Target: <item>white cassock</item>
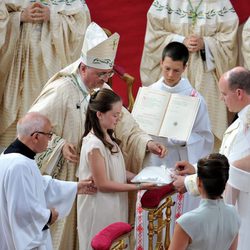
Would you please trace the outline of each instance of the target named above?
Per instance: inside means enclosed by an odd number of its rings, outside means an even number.
[[[226,155],[228,158],[230,165],[228,184],[226,188],[224,196],[227,203],[234,204],[240,216],[241,220],[241,224],[239,234],[238,245],[237,250],[244,250],[249,249],[250,241],[250,225],[249,227],[250,221],[250,173],[237,168],[232,165],[233,162],[242,158],[246,156],[250,155],[250,104],[243,109],[238,114],[239,118],[226,130],[220,152]]]
[[[176,162],[182,160],[186,160],[192,163],[196,163],[201,158],[206,156],[212,152],[214,139],[211,129],[209,117],[206,104],[204,98],[194,89],[186,78],[182,78],[176,86],[172,87],[167,86],[163,81],[163,76],[158,81],[151,85],[150,88],[160,90],[166,91],[170,93],[176,93],[189,96],[197,96],[200,100],[200,104],[199,108],[190,137],[185,146],[183,146],[184,142],[168,140],[167,138],[152,136],[155,140],[160,142],[166,146],[168,150],[168,154],[164,158],[160,158],[152,154],[147,155],[144,161],[144,167],[152,165],[159,166],[163,164],[170,168],[174,168]],[[176,217],[179,217],[181,214],[198,207],[200,199],[189,195],[188,193],[184,195],[174,195],[173,198],[176,203],[172,210],[171,227],[171,231],[173,231]],[[136,222],[142,221],[142,215],[143,217],[143,225],[138,228],[144,227],[144,238],[143,242],[137,242],[137,245],[143,244],[144,249],[147,249],[147,226],[146,222],[147,214],[146,212],[140,213],[141,210],[137,208],[137,218]],[[138,234],[142,232],[141,230],[135,230],[137,235],[136,238],[141,239]],[[140,202],[138,201],[136,206],[140,206]],[[141,192],[137,195],[140,196]]]
[[[221,75],[225,72],[236,66],[237,52],[237,41],[236,43],[238,24],[238,17],[229,0],[222,0],[218,1],[212,0],[154,0],[147,14],[147,23],[144,48],[140,68],[142,85],[147,86],[159,79],[161,72],[160,62],[162,52],[165,46],[173,41],[184,42],[184,39],[192,34],[195,34],[203,38],[205,49],[205,58],[203,58],[200,51],[190,53],[188,67],[184,73],[190,81],[193,87],[203,96],[206,101],[211,121],[212,130],[217,139],[221,140],[227,127],[227,111],[224,102],[220,100],[220,94],[218,88],[218,81]]]
[[[223,141],[221,146],[220,153],[225,155],[228,159],[230,164],[229,177],[224,195],[225,201],[226,203],[230,203],[235,205],[238,213],[240,214],[241,224],[239,234],[237,250],[244,250],[249,249],[250,241],[249,233],[250,231],[250,212],[250,173],[239,169],[233,166],[232,163],[235,161],[250,155],[250,104],[244,108],[238,113],[239,118],[232,124],[228,128],[224,134]],[[190,175],[185,178],[185,185],[189,193],[193,195],[198,195],[198,190],[196,184],[196,174],[194,175]]]
[[[0,160],[0,222],[0,239],[1,249],[8,250],[19,249],[17,250],[29,249],[48,250],[52,249],[51,237],[49,229],[42,230],[49,220],[50,214],[50,208],[55,208],[59,213],[59,218],[65,217],[69,213],[77,192],[77,184],[74,182],[64,182],[53,179],[49,176],[42,176],[35,161],[19,153],[12,153],[1,155]]]

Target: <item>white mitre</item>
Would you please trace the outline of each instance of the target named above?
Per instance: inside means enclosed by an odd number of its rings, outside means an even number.
[[[109,37],[106,34],[102,28],[95,23],[93,21],[88,27],[85,34],[84,40],[81,57],[82,62],[87,66],[99,69],[112,69],[113,67],[116,54],[119,40],[120,37],[118,33],[115,33]]]

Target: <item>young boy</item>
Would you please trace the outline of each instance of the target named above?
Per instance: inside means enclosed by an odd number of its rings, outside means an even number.
[[[168,138],[159,137],[156,139],[168,148],[168,153],[166,157],[159,159],[151,154],[147,155],[144,161],[144,166],[159,166],[163,164],[170,168],[174,168],[176,161],[186,160],[190,162],[195,163],[201,158],[206,156],[212,152],[214,139],[211,130],[207,107],[203,97],[192,87],[187,78],[182,77],[182,75],[186,69],[189,56],[188,50],[184,44],[177,42],[171,42],[163,49],[162,58],[160,63],[162,72],[162,77],[156,82],[151,85],[150,88],[165,91],[182,95],[195,96],[200,99],[200,106],[188,141],[187,142],[175,140]],[[171,232],[172,233],[174,227],[176,217],[177,218],[182,214],[199,206],[199,198],[189,196],[188,194],[180,195],[178,194],[173,196],[176,205],[172,209]],[[146,226],[146,216],[143,216],[145,221],[144,225],[144,243],[147,243],[147,232],[145,232]],[[138,212],[137,218],[142,215]],[[144,249],[147,249],[147,245],[144,244]]]

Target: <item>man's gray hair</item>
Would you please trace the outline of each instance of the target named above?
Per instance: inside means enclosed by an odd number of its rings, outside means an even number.
[[[20,136],[28,136],[37,131],[43,131],[43,130],[45,126],[49,121],[47,117],[39,113],[35,112],[31,112],[27,114],[17,122],[17,135]]]

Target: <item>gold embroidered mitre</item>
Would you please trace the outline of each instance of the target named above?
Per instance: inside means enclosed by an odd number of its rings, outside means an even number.
[[[115,33],[108,38],[106,34],[102,28],[95,23],[93,21],[88,27],[86,31],[83,45],[81,59],[84,64],[90,67],[101,69],[112,69],[113,67],[117,49],[119,40],[119,33]]]

